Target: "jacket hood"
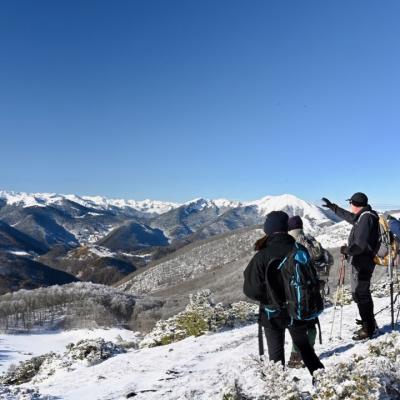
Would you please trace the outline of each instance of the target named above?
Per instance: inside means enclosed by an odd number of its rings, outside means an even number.
[[[289,230],[288,234],[293,237],[297,242],[298,240],[298,239],[304,236],[304,230],[302,229],[294,229],[290,231]]]

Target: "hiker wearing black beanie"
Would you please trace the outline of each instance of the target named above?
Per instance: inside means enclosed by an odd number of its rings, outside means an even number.
[[[324,367],[307,339],[307,321],[293,321],[285,308],[285,292],[279,270],[274,266],[271,271],[275,292],[283,306],[278,315],[270,318],[265,310],[265,304],[269,304],[266,294],[266,269],[276,261],[282,261],[295,249],[295,240],[288,233],[288,215],[282,211],[272,211],[266,217],[264,227],[265,237],[256,243],[256,253],[244,271],[244,284],[243,289],[246,296],[253,300],[260,302],[260,326],[264,327],[270,361],[285,363],[284,343],[285,339],[285,330],[288,329],[293,341],[298,348],[305,364],[311,374],[316,370]]]

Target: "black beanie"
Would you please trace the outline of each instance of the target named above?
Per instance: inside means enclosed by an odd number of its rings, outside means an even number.
[[[303,229],[303,222],[300,216],[294,216],[290,218],[289,217],[288,226],[288,231],[290,231],[296,229]]]
[[[264,225],[264,232],[268,235],[270,235],[277,232],[287,232],[288,230],[288,221],[289,217],[288,216],[285,212],[281,211],[273,211],[269,213],[268,212]]]

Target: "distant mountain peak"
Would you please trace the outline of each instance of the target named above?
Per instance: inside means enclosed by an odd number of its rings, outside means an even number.
[[[216,207],[220,208],[224,207],[229,208],[235,208],[243,204],[239,201],[232,200],[220,198],[218,199],[207,199],[203,198],[199,197],[201,198],[196,198],[184,203],[183,206],[195,206],[202,209],[202,208],[209,207]]]

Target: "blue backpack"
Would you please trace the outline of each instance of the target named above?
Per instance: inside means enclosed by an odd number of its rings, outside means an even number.
[[[320,285],[317,273],[309,254],[305,247],[296,242],[292,251],[282,260],[274,259],[268,264],[265,277],[268,303],[263,306],[268,318],[269,319],[278,316],[283,308],[287,310],[289,317],[293,320],[306,321],[315,319],[320,315],[323,310],[323,302],[320,291]]]

